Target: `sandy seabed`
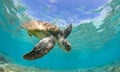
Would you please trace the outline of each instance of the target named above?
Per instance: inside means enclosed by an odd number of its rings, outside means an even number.
[[[104,65],[100,66],[91,68],[86,68],[71,70],[55,70],[43,69],[34,67],[30,67],[19,65],[12,63],[11,62],[11,61],[6,58],[5,57],[1,55],[0,58],[0,72],[120,72],[120,62],[110,63],[112,64]]]

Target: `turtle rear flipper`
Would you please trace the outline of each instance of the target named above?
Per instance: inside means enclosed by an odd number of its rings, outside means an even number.
[[[32,33],[28,30],[28,34],[31,38],[32,37]]]
[[[70,24],[63,32],[64,38],[67,38],[71,32],[72,30],[72,24]]]
[[[48,37],[44,38],[36,45],[32,51],[24,55],[23,58],[29,60],[33,60],[41,57],[48,53],[54,46],[55,45],[55,41],[54,37],[50,36],[52,37]]]

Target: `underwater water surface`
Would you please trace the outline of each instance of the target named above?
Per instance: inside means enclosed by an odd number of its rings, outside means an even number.
[[[112,0],[95,10],[91,11],[91,13],[95,13],[95,14],[92,18],[84,19],[84,14],[80,20],[75,14],[72,19],[72,15],[70,13],[70,18],[69,16],[67,20],[67,12],[62,13],[62,11],[58,17],[56,15],[58,12],[52,10],[49,12],[49,8],[45,7],[44,4],[44,0],[42,5],[46,8],[39,8],[46,11],[41,12],[40,15],[36,15],[37,11],[34,15],[34,11],[30,12],[28,11],[32,9],[26,7],[21,1],[17,0],[0,0],[0,27],[0,52],[10,58],[11,62],[20,65],[22,65],[30,67],[35,67],[47,69],[58,70],[72,70],[77,69],[90,68],[99,66],[103,66],[111,63],[118,62],[120,61],[120,1],[118,0]],[[55,24],[61,27],[67,27],[67,25],[71,23],[73,24],[73,28],[72,32],[68,38],[67,38],[71,44],[72,48],[71,52],[67,53],[56,45],[48,54],[41,58],[33,61],[24,60],[22,56],[26,53],[30,51],[39,40],[40,39],[38,39],[34,37],[29,37],[26,30],[25,30],[20,27],[23,22],[29,21],[32,20],[41,20],[50,22]],[[53,16],[48,16],[52,11],[56,13],[50,15],[52,15]],[[65,13],[66,17],[63,18],[64,14]],[[83,11],[84,9],[84,7],[83,6]],[[82,9],[82,8],[80,8],[81,11]],[[42,13],[46,12],[45,13],[45,14]],[[74,15],[74,10],[73,13]]]

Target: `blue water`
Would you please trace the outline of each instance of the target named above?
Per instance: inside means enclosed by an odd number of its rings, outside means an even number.
[[[60,48],[56,45],[50,52],[50,53],[45,56],[44,57],[37,60],[31,61],[24,60],[22,57],[25,53],[29,52],[39,40],[34,37],[29,37],[24,29],[20,29],[20,25],[24,22],[30,20],[31,20],[31,16],[30,16],[25,12],[27,8],[17,1],[10,0],[6,1],[4,0],[0,0],[0,12],[1,10],[0,17],[0,52],[10,57],[11,58],[13,63],[29,66],[33,66],[42,68],[51,69],[74,69],[87,68],[99,66],[111,63],[120,60],[120,45],[119,47],[120,41],[120,1],[118,0],[113,0],[105,6],[100,10],[97,11],[101,13],[101,16],[89,21],[90,22],[86,22],[74,25],[73,30],[71,34],[68,38],[72,45],[72,49],[71,52],[67,53],[65,52]]]

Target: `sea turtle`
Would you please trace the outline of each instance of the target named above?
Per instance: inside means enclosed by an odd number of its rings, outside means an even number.
[[[71,50],[71,46],[70,44],[66,39],[71,32],[72,30],[72,24],[71,24],[64,30],[59,30],[61,29],[57,26],[53,24],[47,22],[41,21],[31,21],[27,22],[23,24],[22,23],[22,27],[26,29],[28,32],[29,36],[32,36],[33,35],[38,38],[41,39],[39,43],[37,44],[36,45],[31,52],[28,53],[23,56],[23,58],[29,60],[33,60],[41,57],[48,53],[55,45],[55,43],[59,43],[57,44],[66,51],[69,52]]]

